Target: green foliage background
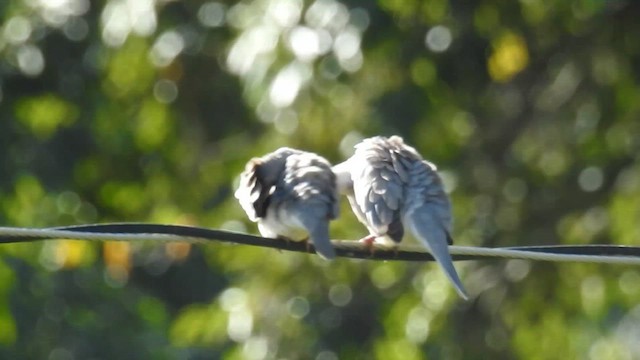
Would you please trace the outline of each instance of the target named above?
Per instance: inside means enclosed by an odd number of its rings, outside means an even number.
[[[456,244],[476,246],[607,243],[637,245],[640,233],[640,21],[640,2],[619,0],[347,1],[262,0],[234,2],[102,0],[8,0],[0,3],[0,224],[29,227],[116,221],[140,221],[187,224],[256,232],[232,197],[235,179],[248,159],[286,145],[317,152],[336,162],[346,158],[354,142],[366,136],[399,134],[440,167],[454,203]],[[304,359],[549,358],[640,359],[640,271],[622,266],[491,261],[456,264],[473,300],[461,302],[435,265],[341,260],[326,262],[314,256],[219,244],[202,246],[141,244],[119,245],[61,241],[0,246],[0,358],[23,359]],[[335,238],[357,239],[366,233],[343,203],[343,216],[331,226]]]

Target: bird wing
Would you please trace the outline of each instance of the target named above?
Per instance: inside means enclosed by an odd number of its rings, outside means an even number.
[[[327,259],[335,259],[335,251],[329,237],[329,221],[338,217],[339,213],[338,193],[336,182],[336,176],[331,169],[330,163],[323,158],[313,153],[304,152],[299,154],[289,156],[285,166],[284,187],[291,193],[289,213],[297,219],[309,233],[310,238],[318,254]]]
[[[400,212],[403,202],[403,190],[406,173],[401,164],[396,164],[390,152],[376,142],[363,142],[357,147],[353,163],[352,176],[354,190],[353,201],[350,201],[354,211],[374,235],[389,235],[394,241],[399,242],[403,235],[403,227]]]
[[[266,215],[266,211],[269,204],[270,196],[273,186],[267,186],[259,174],[259,169],[262,164],[262,160],[258,158],[254,158],[249,161],[246,166],[244,171],[241,175],[239,186],[235,193],[235,196],[247,214],[250,220],[254,221]]]

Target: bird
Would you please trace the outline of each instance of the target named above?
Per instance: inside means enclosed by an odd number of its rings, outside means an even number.
[[[337,177],[338,191],[347,196],[352,209],[358,220],[366,226],[370,235],[360,240],[371,246],[375,243],[387,247],[396,248],[403,238],[406,227],[424,245],[438,263],[461,297],[466,300],[468,296],[453,264],[448,245],[452,244],[451,232],[452,226],[451,205],[435,165],[423,159],[419,153],[399,136],[386,137],[377,136],[365,139],[355,145],[355,151],[353,156],[332,168]]]
[[[235,196],[251,221],[256,222],[262,236],[272,238],[280,238],[293,241],[306,241],[310,238],[317,252],[322,258],[330,260],[335,258],[335,251],[329,237],[329,222],[339,216],[339,197],[335,175],[331,169],[331,165],[325,158],[313,153],[287,147],[283,147],[262,157],[256,157],[249,160],[240,176],[240,180]]]

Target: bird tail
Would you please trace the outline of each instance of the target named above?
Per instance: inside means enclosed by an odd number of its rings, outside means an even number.
[[[457,292],[463,299],[467,300],[468,296],[457,273],[453,264],[451,256],[448,249],[447,231],[443,225],[436,217],[432,210],[425,206],[421,206],[410,213],[406,215],[406,221],[408,226],[413,234],[427,249],[435,259],[451,282],[454,286]]]
[[[312,242],[318,255],[325,259],[330,260],[334,259],[336,255],[329,236],[329,221],[315,218],[310,219],[303,217],[301,221],[309,233]]]

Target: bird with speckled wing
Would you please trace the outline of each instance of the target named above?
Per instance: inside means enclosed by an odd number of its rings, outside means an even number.
[[[405,226],[425,246],[441,267],[462,298],[468,298],[461,281],[455,269],[447,246],[452,244],[451,233],[452,219],[450,202],[434,165],[424,160],[415,149],[405,144],[400,136],[368,138],[356,145],[354,156],[332,168],[337,177],[339,191],[347,196],[352,209],[359,221],[368,228],[370,235],[362,240],[370,245],[377,244],[396,248],[403,238]]]
[[[326,259],[334,259],[335,252],[329,237],[329,222],[338,216],[339,208],[336,178],[328,161],[322,157],[312,153],[289,148],[281,148],[262,157],[250,159],[241,175],[240,183],[235,196],[251,220],[258,223],[259,231],[264,237],[281,238],[294,241],[306,241],[310,239],[319,255]]]

